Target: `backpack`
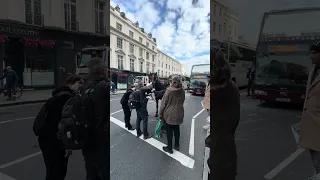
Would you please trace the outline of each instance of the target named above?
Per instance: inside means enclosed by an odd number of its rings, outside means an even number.
[[[34,121],[33,127],[33,131],[36,136],[40,136],[41,135],[46,131],[46,127],[48,119],[49,112],[52,106],[54,101],[59,97],[63,95],[71,95],[70,92],[64,91],[57,93],[56,95],[48,99],[42,107],[36,117]]]
[[[59,132],[58,133],[61,140],[63,144],[66,149],[75,150],[83,149],[84,146],[95,126],[92,122],[96,117],[95,116],[94,105],[91,98],[91,94],[94,88],[91,88],[83,93],[79,93],[74,96],[67,101],[63,108],[62,113],[62,118],[59,123],[58,128]]]
[[[122,97],[120,101],[120,104],[124,104],[128,103],[129,98],[130,94],[134,91],[132,89],[128,89],[127,91]]]
[[[131,110],[134,109],[135,109],[139,106],[141,101],[140,100],[140,93],[138,89],[137,91],[135,91],[131,92],[129,96],[128,105]]]

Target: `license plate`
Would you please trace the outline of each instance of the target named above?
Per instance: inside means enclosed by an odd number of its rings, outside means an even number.
[[[196,94],[203,94],[200,92],[196,92]]]
[[[285,98],[276,98],[276,101],[283,102],[291,102],[291,99]]]

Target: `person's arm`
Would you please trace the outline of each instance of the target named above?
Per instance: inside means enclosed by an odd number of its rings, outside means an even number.
[[[2,73],[4,74],[0,77],[0,80],[4,79],[5,77],[6,79],[6,73]]]
[[[159,110],[159,116],[163,118],[163,116],[164,110],[167,104],[168,99],[168,95],[169,93],[170,92],[166,91],[161,101],[161,104]]]

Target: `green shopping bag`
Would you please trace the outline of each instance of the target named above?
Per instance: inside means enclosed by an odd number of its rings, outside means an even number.
[[[160,138],[161,136],[161,129],[164,125],[164,123],[159,119],[161,118],[157,118],[158,121],[155,129],[155,136],[156,138]]]

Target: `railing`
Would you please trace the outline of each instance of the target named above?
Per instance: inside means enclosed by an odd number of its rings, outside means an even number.
[[[77,21],[65,21],[65,29],[75,31],[79,31],[79,22]]]
[[[95,33],[99,35],[106,36],[106,27],[100,26],[96,26],[95,29]]]
[[[44,15],[35,13],[27,13],[25,14],[26,18],[26,23],[29,24],[43,26],[44,24]]]

